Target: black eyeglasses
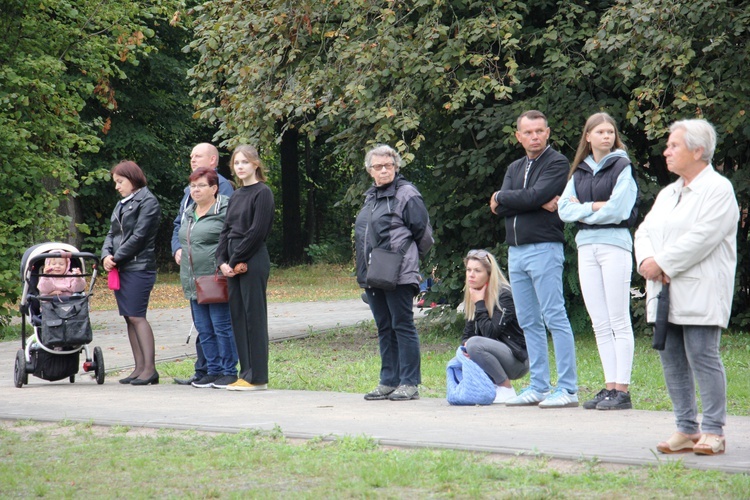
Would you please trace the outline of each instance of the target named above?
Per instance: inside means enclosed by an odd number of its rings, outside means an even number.
[[[481,249],[471,249],[467,254],[466,258],[484,259],[486,258],[489,262],[489,254],[490,253],[485,250]]]

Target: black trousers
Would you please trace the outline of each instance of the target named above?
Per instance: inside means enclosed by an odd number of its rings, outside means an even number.
[[[268,383],[268,329],[266,292],[268,279],[270,271],[270,257],[264,244],[247,263],[248,267],[247,272],[228,279],[229,304],[231,319],[240,365],[240,377],[250,383],[258,385]]]

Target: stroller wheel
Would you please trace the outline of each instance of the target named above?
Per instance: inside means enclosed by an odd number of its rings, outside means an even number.
[[[75,375],[71,375],[69,378],[69,382],[71,383],[75,383]]]
[[[17,388],[21,388],[23,385],[28,384],[28,375],[26,371],[25,351],[22,349],[18,349],[16,357],[14,367],[14,383]]]
[[[105,377],[105,367],[103,357],[102,349],[98,346],[94,348],[93,356],[95,373],[96,377],[96,382],[100,385],[104,383]]]

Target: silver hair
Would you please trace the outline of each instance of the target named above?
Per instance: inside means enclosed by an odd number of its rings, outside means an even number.
[[[369,171],[372,167],[371,161],[373,156],[389,156],[393,161],[397,173],[399,171],[401,164],[401,158],[397,151],[388,145],[380,144],[368,151],[365,157],[365,168]]]
[[[689,151],[694,151],[699,148],[703,148],[703,152],[700,159],[710,164],[712,160],[715,150],[717,138],[716,132],[714,126],[704,119],[687,119],[674,122],[670,127],[669,131],[672,133],[676,130],[680,129],[684,130],[684,134],[683,138],[686,146]]]

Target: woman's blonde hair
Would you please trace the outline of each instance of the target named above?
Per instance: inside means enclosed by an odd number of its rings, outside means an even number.
[[[264,171],[264,165],[255,147],[248,145],[240,145],[235,148],[230,159],[230,169],[235,178],[238,186],[242,186],[243,183],[237,178],[234,172],[234,162],[237,154],[242,153],[245,158],[256,165],[255,175],[258,181],[266,182],[266,177]]]
[[[492,317],[495,306],[499,306],[500,286],[510,286],[508,281],[502,272],[494,256],[488,251],[481,249],[469,250],[464,260],[465,265],[471,260],[479,262],[489,274],[489,278],[484,299],[490,317]],[[468,287],[465,283],[464,290],[464,309],[466,320],[474,320],[475,316],[475,306],[471,299],[470,292]]]
[[[592,114],[587,120],[582,133],[574,160],[573,160],[569,174],[570,179],[578,167],[584,160],[587,157],[592,154],[591,144],[586,140],[586,136],[596,127],[604,123],[608,123],[614,127],[615,135],[615,139],[612,146],[611,153],[617,149],[628,150],[620,138],[620,134],[615,120],[607,113],[603,112]]]

